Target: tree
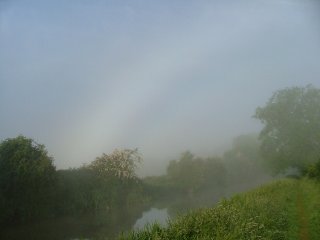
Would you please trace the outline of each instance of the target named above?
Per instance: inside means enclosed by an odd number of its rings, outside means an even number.
[[[223,158],[227,171],[227,175],[228,191],[232,192],[235,191],[245,191],[250,188],[257,186],[270,179],[270,175],[266,168],[265,163],[261,157],[260,148],[261,143],[258,139],[258,134],[248,134],[244,135],[240,135],[233,140],[232,148],[225,152]]]
[[[320,159],[315,163],[310,165],[306,170],[305,174],[310,178],[311,178],[315,179],[320,180]]]
[[[167,168],[167,174],[170,180],[181,190],[192,192],[199,188],[203,183],[204,180],[203,175],[203,162],[201,158],[196,158],[193,154],[188,151],[182,153],[178,161],[174,160],[170,161],[170,162]]]
[[[117,149],[113,151],[113,153],[108,155],[103,153],[101,157],[97,157],[88,167],[96,172],[100,176],[108,178],[109,177],[114,177],[121,180],[130,180],[137,179],[136,171],[138,164],[142,162],[142,158],[137,149],[127,149],[119,150]]]
[[[296,87],[288,88],[275,92],[264,107],[258,107],[254,117],[260,120],[265,125],[260,134],[261,146],[261,152],[263,157],[270,165],[275,172],[280,172],[290,167],[304,169],[307,165],[316,161],[320,155],[320,90],[310,85],[303,87]]]
[[[95,194],[95,196],[100,195],[101,202],[106,202],[106,206],[110,207],[115,206],[120,206],[124,207],[132,204],[136,200],[143,202],[143,196],[141,188],[141,182],[136,173],[137,166],[142,162],[142,158],[137,149],[121,149],[123,150],[115,149],[110,155],[103,153],[101,157],[97,157],[93,162],[89,164],[86,168],[92,171],[94,175],[98,177],[99,181],[101,184],[100,191]],[[101,196],[101,192],[102,194],[106,193],[109,197]]]
[[[169,179],[179,190],[186,191],[191,195],[197,191],[206,190],[210,188],[215,188],[220,187],[224,184],[225,176],[225,170],[224,166],[221,162],[221,159],[212,157],[213,158],[204,158],[196,157],[188,151],[182,153],[179,161],[171,160],[167,168],[167,175]]]
[[[23,136],[17,136],[19,137],[6,139],[0,143],[0,207],[2,215],[1,221],[23,221],[39,216],[48,209],[50,190],[55,180],[55,168],[53,164],[53,159],[49,157],[44,145],[39,144],[34,141]]]

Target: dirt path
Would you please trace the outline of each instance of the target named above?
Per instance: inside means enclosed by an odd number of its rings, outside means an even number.
[[[297,207],[299,222],[299,239],[302,240],[309,240],[309,234],[308,221],[304,206],[302,198],[303,198],[301,191],[298,195],[297,200]]]

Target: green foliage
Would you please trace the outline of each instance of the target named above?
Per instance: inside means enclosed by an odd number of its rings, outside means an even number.
[[[167,176],[178,188],[183,189],[187,191],[192,191],[199,188],[201,186],[203,178],[202,177],[202,159],[195,159],[195,158],[190,152],[186,152],[181,155],[181,157],[178,161],[174,160],[170,162],[167,168]]]
[[[224,158],[228,161],[238,161],[242,163],[249,163],[251,164],[260,162],[260,152],[259,154],[260,143],[258,140],[258,136],[255,134],[250,134],[246,135],[241,135],[237,137],[233,140],[233,144],[231,149],[224,154]],[[237,160],[234,159],[236,158]]]
[[[262,183],[271,178],[266,170],[261,157],[260,150],[260,143],[258,140],[258,135],[254,134],[249,134],[247,135],[241,135],[234,139],[233,144],[231,149],[225,152],[223,159],[227,172],[227,181],[228,191],[232,193],[244,190]]]
[[[45,148],[44,145],[39,144],[34,141],[23,136],[17,136],[19,137],[7,139],[1,142],[0,147],[0,209],[1,213],[0,222],[18,222],[25,221],[42,216],[46,212],[49,210],[52,203],[51,199],[53,192],[53,188],[56,181],[55,168],[53,164],[53,159],[49,157]]]
[[[208,158],[204,159],[199,157],[194,157],[194,155],[189,152],[184,152],[179,160],[179,161],[174,160],[170,162],[167,168],[167,177],[170,182],[177,188],[181,190],[186,191],[192,194],[203,189],[218,187],[222,187],[224,184],[226,172],[224,167],[220,159],[216,158]]]
[[[165,175],[159,176],[147,177],[143,179],[143,187],[155,206],[161,207],[166,206],[171,216],[187,211],[191,209],[206,206],[210,206],[217,201],[224,194],[226,179],[226,170],[220,158],[212,157],[204,158],[196,157],[189,152],[184,152],[179,159],[170,161]]]
[[[86,213],[108,213],[118,208],[125,209],[144,203],[146,198],[140,181],[135,172],[136,166],[142,159],[136,150],[116,150],[110,155],[103,154],[103,157],[98,158],[89,165],[74,169],[62,170],[56,171],[53,165],[53,159],[49,157],[44,146],[37,143],[23,136],[18,137],[0,142],[0,224],[9,224],[29,221],[57,216],[74,215],[78,215]]]
[[[91,171],[87,169],[83,168],[75,169],[61,170],[57,171],[58,178],[57,197],[57,210],[59,215],[71,215],[80,214],[92,211],[101,210],[102,201],[106,203],[109,198],[108,193],[110,192],[102,188],[101,183],[95,174]],[[103,204],[106,209],[109,204]]]
[[[316,163],[309,165],[306,171],[306,175],[310,178],[311,178],[315,179],[320,180],[320,158]]]
[[[299,212],[300,216],[298,216],[299,220],[299,225],[306,228],[305,230],[307,230],[309,235],[309,239],[320,239],[320,210],[319,212],[320,206],[320,189],[319,182],[313,181],[307,181],[300,183],[300,193],[302,205],[303,209],[301,210],[304,212]],[[305,217],[302,220],[301,217]],[[301,230],[300,233],[300,238],[301,236]],[[303,214],[302,216],[300,215]]]
[[[265,106],[256,109],[255,118],[259,119],[265,126],[261,132],[260,137],[262,143],[261,150],[263,156],[274,170],[276,172],[280,172],[289,167],[294,167],[302,169],[309,164],[315,162],[320,155],[320,90],[310,85],[306,87],[296,87],[280,90],[273,94]]]
[[[304,203],[303,210],[308,223],[311,239],[319,239],[320,235],[319,229],[320,213],[314,209],[319,209],[319,201],[320,195],[319,184],[304,180],[300,181],[287,179],[275,182],[264,186],[244,194],[240,194],[235,196],[229,200],[222,200],[213,208],[201,209],[180,217],[173,221],[170,221],[167,227],[162,227],[156,224],[148,226],[146,229],[120,236],[120,239],[137,240],[168,239],[189,239],[244,240],[256,239],[267,240],[271,239],[275,240],[298,239],[302,227],[301,222],[304,218],[299,213],[299,196]]]
[[[111,178],[115,177],[121,180],[129,180],[138,179],[135,171],[138,165],[142,162],[142,158],[137,149],[122,149],[124,150],[115,149],[112,154],[107,154],[103,153],[101,157],[97,157],[88,167],[94,171],[100,176],[104,178]]]
[[[135,170],[138,164],[143,160],[136,150],[124,149],[126,150],[116,150],[110,155],[104,154],[96,159],[88,165],[76,169],[60,170],[58,172],[59,185],[57,190],[59,197],[57,203],[57,211],[62,215],[71,214],[71,215],[87,213],[107,213],[119,207],[126,208],[136,204],[142,204],[146,199],[140,179],[137,176]]]

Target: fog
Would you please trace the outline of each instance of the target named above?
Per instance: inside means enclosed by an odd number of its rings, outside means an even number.
[[[169,160],[179,158],[181,152],[189,150],[197,156],[222,155],[231,145],[232,139],[238,135],[260,131],[262,125],[252,117],[256,108],[264,104],[274,91],[286,87],[312,85],[319,87],[320,57],[319,2],[310,0],[185,1],[32,1],[12,1],[0,2],[0,140],[22,134],[32,138],[46,146],[58,169],[77,167],[90,162],[103,153],[110,153],[116,148],[138,148],[143,155],[144,161],[139,173],[143,176],[164,173]]]

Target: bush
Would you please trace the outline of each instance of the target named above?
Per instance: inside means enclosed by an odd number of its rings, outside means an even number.
[[[39,144],[34,141],[23,136],[17,136],[19,137],[6,139],[0,143],[0,223],[21,222],[25,222],[31,219],[38,218],[50,214],[53,208],[52,196],[56,178],[55,172],[55,168],[53,164],[53,159],[49,157],[44,145]]]
[[[320,180],[320,158],[316,163],[309,165],[309,167],[307,169],[307,176],[310,178]]]

